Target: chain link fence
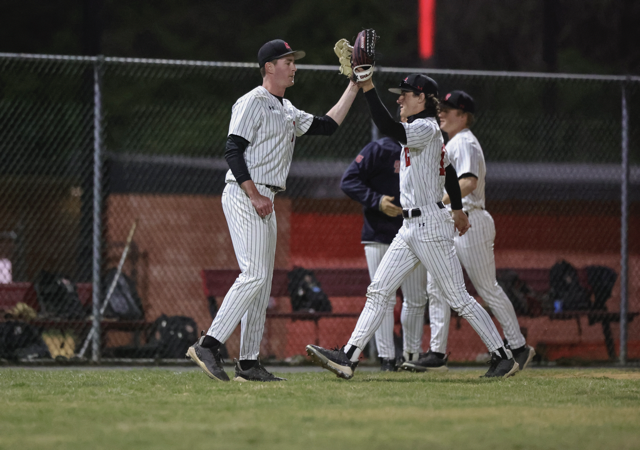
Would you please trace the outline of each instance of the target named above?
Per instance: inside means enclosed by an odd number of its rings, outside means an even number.
[[[186,349],[209,324],[239,271],[220,201],[227,166],[223,154],[233,102],[262,82],[255,64],[0,54],[0,309],[4,310],[0,356],[6,359],[33,360],[88,358],[95,361],[181,359]],[[476,98],[477,112],[473,131],[481,142],[487,163],[487,208],[496,223],[495,255],[498,279],[518,312],[520,324],[541,363],[565,360],[640,360],[640,116],[640,78],[472,72],[420,69],[438,81],[442,93],[462,88]],[[298,141],[285,192],[277,196],[278,238],[273,289],[261,353],[263,359],[300,363],[306,344],[341,345],[346,342],[364,304],[368,273],[360,236],[362,213],[360,205],[347,198],[339,188],[340,177],[359,150],[378,135],[361,94],[338,131],[332,137],[303,137]],[[286,94],[296,107],[319,116],[329,111],[348,84],[335,67],[300,65],[295,84]],[[332,303],[332,314],[292,313],[287,274],[297,265],[315,271]],[[453,318],[449,340],[450,361],[483,361],[486,348],[464,320]],[[385,90],[418,69],[379,68],[373,77],[384,103],[395,114],[395,96]],[[239,328],[225,346],[230,358],[238,354]],[[425,317],[423,349],[428,350],[429,318]],[[561,291],[557,280],[565,280],[571,292]],[[402,330],[398,318],[395,328],[399,342]]]

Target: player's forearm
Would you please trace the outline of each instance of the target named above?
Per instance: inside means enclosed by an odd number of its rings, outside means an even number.
[[[359,88],[354,82],[350,82],[348,87],[344,92],[337,104],[332,107],[331,109],[326,115],[330,117],[339,125],[342,123],[354,101],[357,95]]]
[[[343,191],[347,196],[363,205],[364,206],[370,208],[378,208],[381,198],[381,194],[366,188],[359,189],[355,189],[345,190],[343,187]]]
[[[250,179],[240,184],[240,186],[244,192],[248,195],[249,198],[254,198],[260,194],[253,180]]]
[[[474,191],[477,186],[477,179],[473,178],[464,178],[459,180],[460,190],[461,190],[462,198],[466,197],[468,195],[472,192]]]
[[[470,193],[474,191],[477,186],[477,180],[474,178],[464,178],[459,180],[459,184],[461,193],[461,197],[463,198],[470,194]],[[448,194],[445,194],[442,200],[444,204],[450,204],[450,198]]]
[[[373,121],[381,133],[386,135],[402,143],[406,143],[406,132],[403,125],[393,119],[384,105],[381,101],[375,89],[372,89],[364,93],[369,107]]]
[[[445,188],[447,192],[453,210],[462,210],[462,197],[460,187],[458,180],[457,174],[455,170],[452,165],[448,165],[445,170]]]
[[[246,139],[232,134],[228,137],[224,156],[236,180],[240,184],[251,179],[244,157],[244,153],[249,143]]]

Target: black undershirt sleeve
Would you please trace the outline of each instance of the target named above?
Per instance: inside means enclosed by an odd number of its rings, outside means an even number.
[[[339,125],[328,115],[320,116],[314,116],[313,120],[310,126],[305,135],[331,135],[337,130]]]
[[[375,88],[364,93],[366,99],[374,122],[381,133],[394,139],[402,143],[406,144],[406,134],[404,126],[400,123],[394,120],[380,100]]]
[[[475,174],[468,172],[459,176],[458,179],[469,178],[474,178],[478,179],[478,178]]]
[[[462,198],[460,186],[458,180],[457,174],[454,167],[452,165],[448,165],[445,170],[445,188],[449,196],[451,204],[452,210],[462,210]]]
[[[239,136],[231,134],[228,137],[224,156],[238,184],[241,184],[246,181],[251,180],[251,177],[243,155],[250,142]]]

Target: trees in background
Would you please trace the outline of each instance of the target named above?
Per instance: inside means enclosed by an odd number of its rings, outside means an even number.
[[[306,64],[334,64],[333,43],[340,37],[353,38],[362,27],[373,27],[379,31],[380,65],[413,67],[420,66],[456,69],[526,71],[549,71],[614,74],[640,73],[640,27],[635,26],[640,18],[640,2],[629,0],[524,0],[517,2],[494,0],[441,0],[437,2],[436,55],[431,61],[419,61],[417,50],[417,0],[372,0],[367,2],[268,0],[203,1],[197,0],[158,0],[151,2],[127,2],[111,0],[51,0],[47,1],[23,0],[19,2],[5,2],[0,20],[0,52],[15,52],[69,54],[84,54],[97,46],[87,44],[93,33],[101,34],[101,53],[114,56],[254,62],[260,45],[270,39],[281,37],[307,52]],[[101,9],[100,21],[91,13]]]

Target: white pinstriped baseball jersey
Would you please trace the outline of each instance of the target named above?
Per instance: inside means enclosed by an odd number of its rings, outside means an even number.
[[[486,167],[483,152],[479,142],[473,133],[467,127],[456,134],[446,145],[446,152],[449,160],[456,170],[458,176],[468,173],[475,175],[478,179],[476,188],[469,194],[462,199],[463,210],[481,209],[485,207],[485,183]]]
[[[296,138],[306,133],[313,121],[314,116],[294,107],[289,100],[283,98],[282,103],[263,86],[259,86],[243,96],[234,104],[229,130],[229,135],[233,134],[241,137],[249,141],[244,156],[249,172],[254,183],[279,187],[284,190],[292,159]],[[226,175],[225,182],[236,182],[235,178],[230,169]]]
[[[400,179],[401,205],[406,209],[414,208],[434,204],[442,199],[445,177],[445,168],[449,163],[444,147],[444,142],[436,118],[422,118],[415,120],[411,123],[403,123],[408,141],[402,144]]]
[[[526,342],[521,332],[516,314],[512,304],[496,280],[494,249],[494,242],[496,233],[493,218],[485,209],[485,185],[486,167],[483,153],[477,138],[469,129],[465,128],[459,132],[447,143],[446,152],[458,175],[470,173],[478,177],[476,189],[462,199],[463,209],[468,211],[471,228],[462,236],[455,236],[454,241],[457,256],[467,273],[476,290],[501,324],[505,336],[513,349],[522,347]],[[448,334],[450,323],[450,308],[434,280],[430,278],[428,287],[429,297],[429,310],[431,326],[431,338],[430,347],[432,351],[446,353]]]
[[[401,157],[400,185],[402,207],[407,208],[420,208],[421,215],[405,219],[404,223],[380,262],[367,292],[367,301],[346,347],[347,352],[353,347],[360,349],[351,353],[352,361],[357,359],[361,351],[382,323],[389,303],[393,301],[392,295],[406,278],[419,264],[423,264],[444,296],[447,303],[461,316],[467,320],[483,341],[491,353],[503,346],[503,342],[488,313],[466,291],[461,267],[454,250],[454,221],[445,209],[441,209],[435,204],[441,201],[445,178],[445,168],[449,163],[443,144],[442,134],[435,118],[419,118],[409,123],[403,123],[407,138]]]

